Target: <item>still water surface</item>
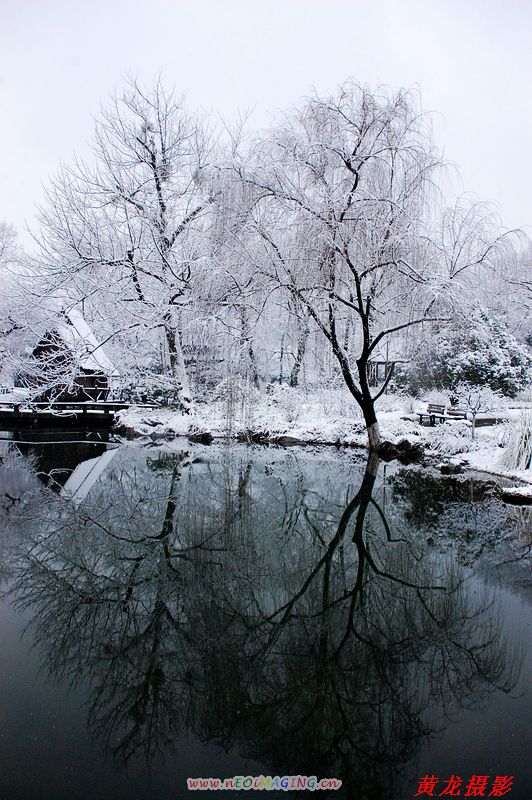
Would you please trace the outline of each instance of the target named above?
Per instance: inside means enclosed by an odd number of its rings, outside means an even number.
[[[530,519],[524,511],[501,504],[494,484],[453,477],[442,480],[430,471],[366,461],[359,455],[327,449],[203,446],[185,442],[164,447],[117,446],[101,442],[4,443],[0,499],[0,637],[0,800],[122,800],[174,800],[188,796],[186,776],[301,775],[341,778],[343,789],[320,797],[407,798],[417,794],[418,779],[428,773],[440,777],[436,797],[451,775],[513,775],[512,800],[528,800],[532,796],[530,774]]]

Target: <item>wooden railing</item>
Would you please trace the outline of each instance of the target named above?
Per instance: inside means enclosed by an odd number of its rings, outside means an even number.
[[[0,398],[0,408],[3,412],[8,411],[12,411],[15,413],[37,413],[40,411],[61,413],[71,411],[75,413],[103,412],[107,414],[135,406],[145,408],[159,408],[154,404],[140,404],[127,402],[111,401],[89,401],[77,402],[73,401],[69,402],[46,402],[42,401],[36,402],[28,400],[12,401],[2,401]]]

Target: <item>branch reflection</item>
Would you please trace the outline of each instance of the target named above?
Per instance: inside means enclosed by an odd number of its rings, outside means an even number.
[[[340,776],[348,795],[386,797],[398,773],[416,754],[425,738],[445,726],[447,717],[460,709],[481,704],[492,691],[511,691],[520,670],[520,657],[507,643],[495,599],[488,591],[474,593],[450,560],[433,555],[398,505],[386,510],[378,459],[372,455],[348,499],[335,462],[283,452],[242,448],[167,452],[124,447],[81,502],[43,488],[16,515],[16,544],[9,553],[15,601],[34,612],[33,634],[56,679],[89,683],[91,731],[109,740],[115,752],[126,760],[141,752],[149,761],[156,753],[175,748],[180,734],[186,731],[263,763],[272,774],[312,774]]]

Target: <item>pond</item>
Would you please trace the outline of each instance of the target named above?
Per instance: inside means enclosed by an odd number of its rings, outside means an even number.
[[[341,779],[342,787],[316,796],[368,799],[414,797],[424,776],[439,778],[433,797],[445,790],[452,775],[463,780],[452,796],[466,796],[472,776],[491,776],[480,796],[488,796],[497,777],[514,776],[507,797],[526,800],[532,795],[529,763],[530,677],[530,511],[503,505],[496,483],[462,476],[440,477],[431,469],[380,463],[359,453],[332,449],[193,444],[183,439],[164,446],[117,445],[103,439],[72,441],[55,433],[52,441],[3,442],[0,494],[0,639],[0,799],[13,800],[112,799],[175,800],[189,795],[186,777],[313,776]],[[287,796],[280,789],[266,796]]]

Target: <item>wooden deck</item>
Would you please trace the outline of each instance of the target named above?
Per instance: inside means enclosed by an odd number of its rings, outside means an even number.
[[[8,428],[61,427],[83,429],[103,429],[111,427],[114,422],[116,412],[134,406],[146,408],[157,408],[158,406],[146,404],[137,404],[125,402],[32,402],[28,401],[12,402],[2,401],[0,397],[0,428],[4,425]]]

